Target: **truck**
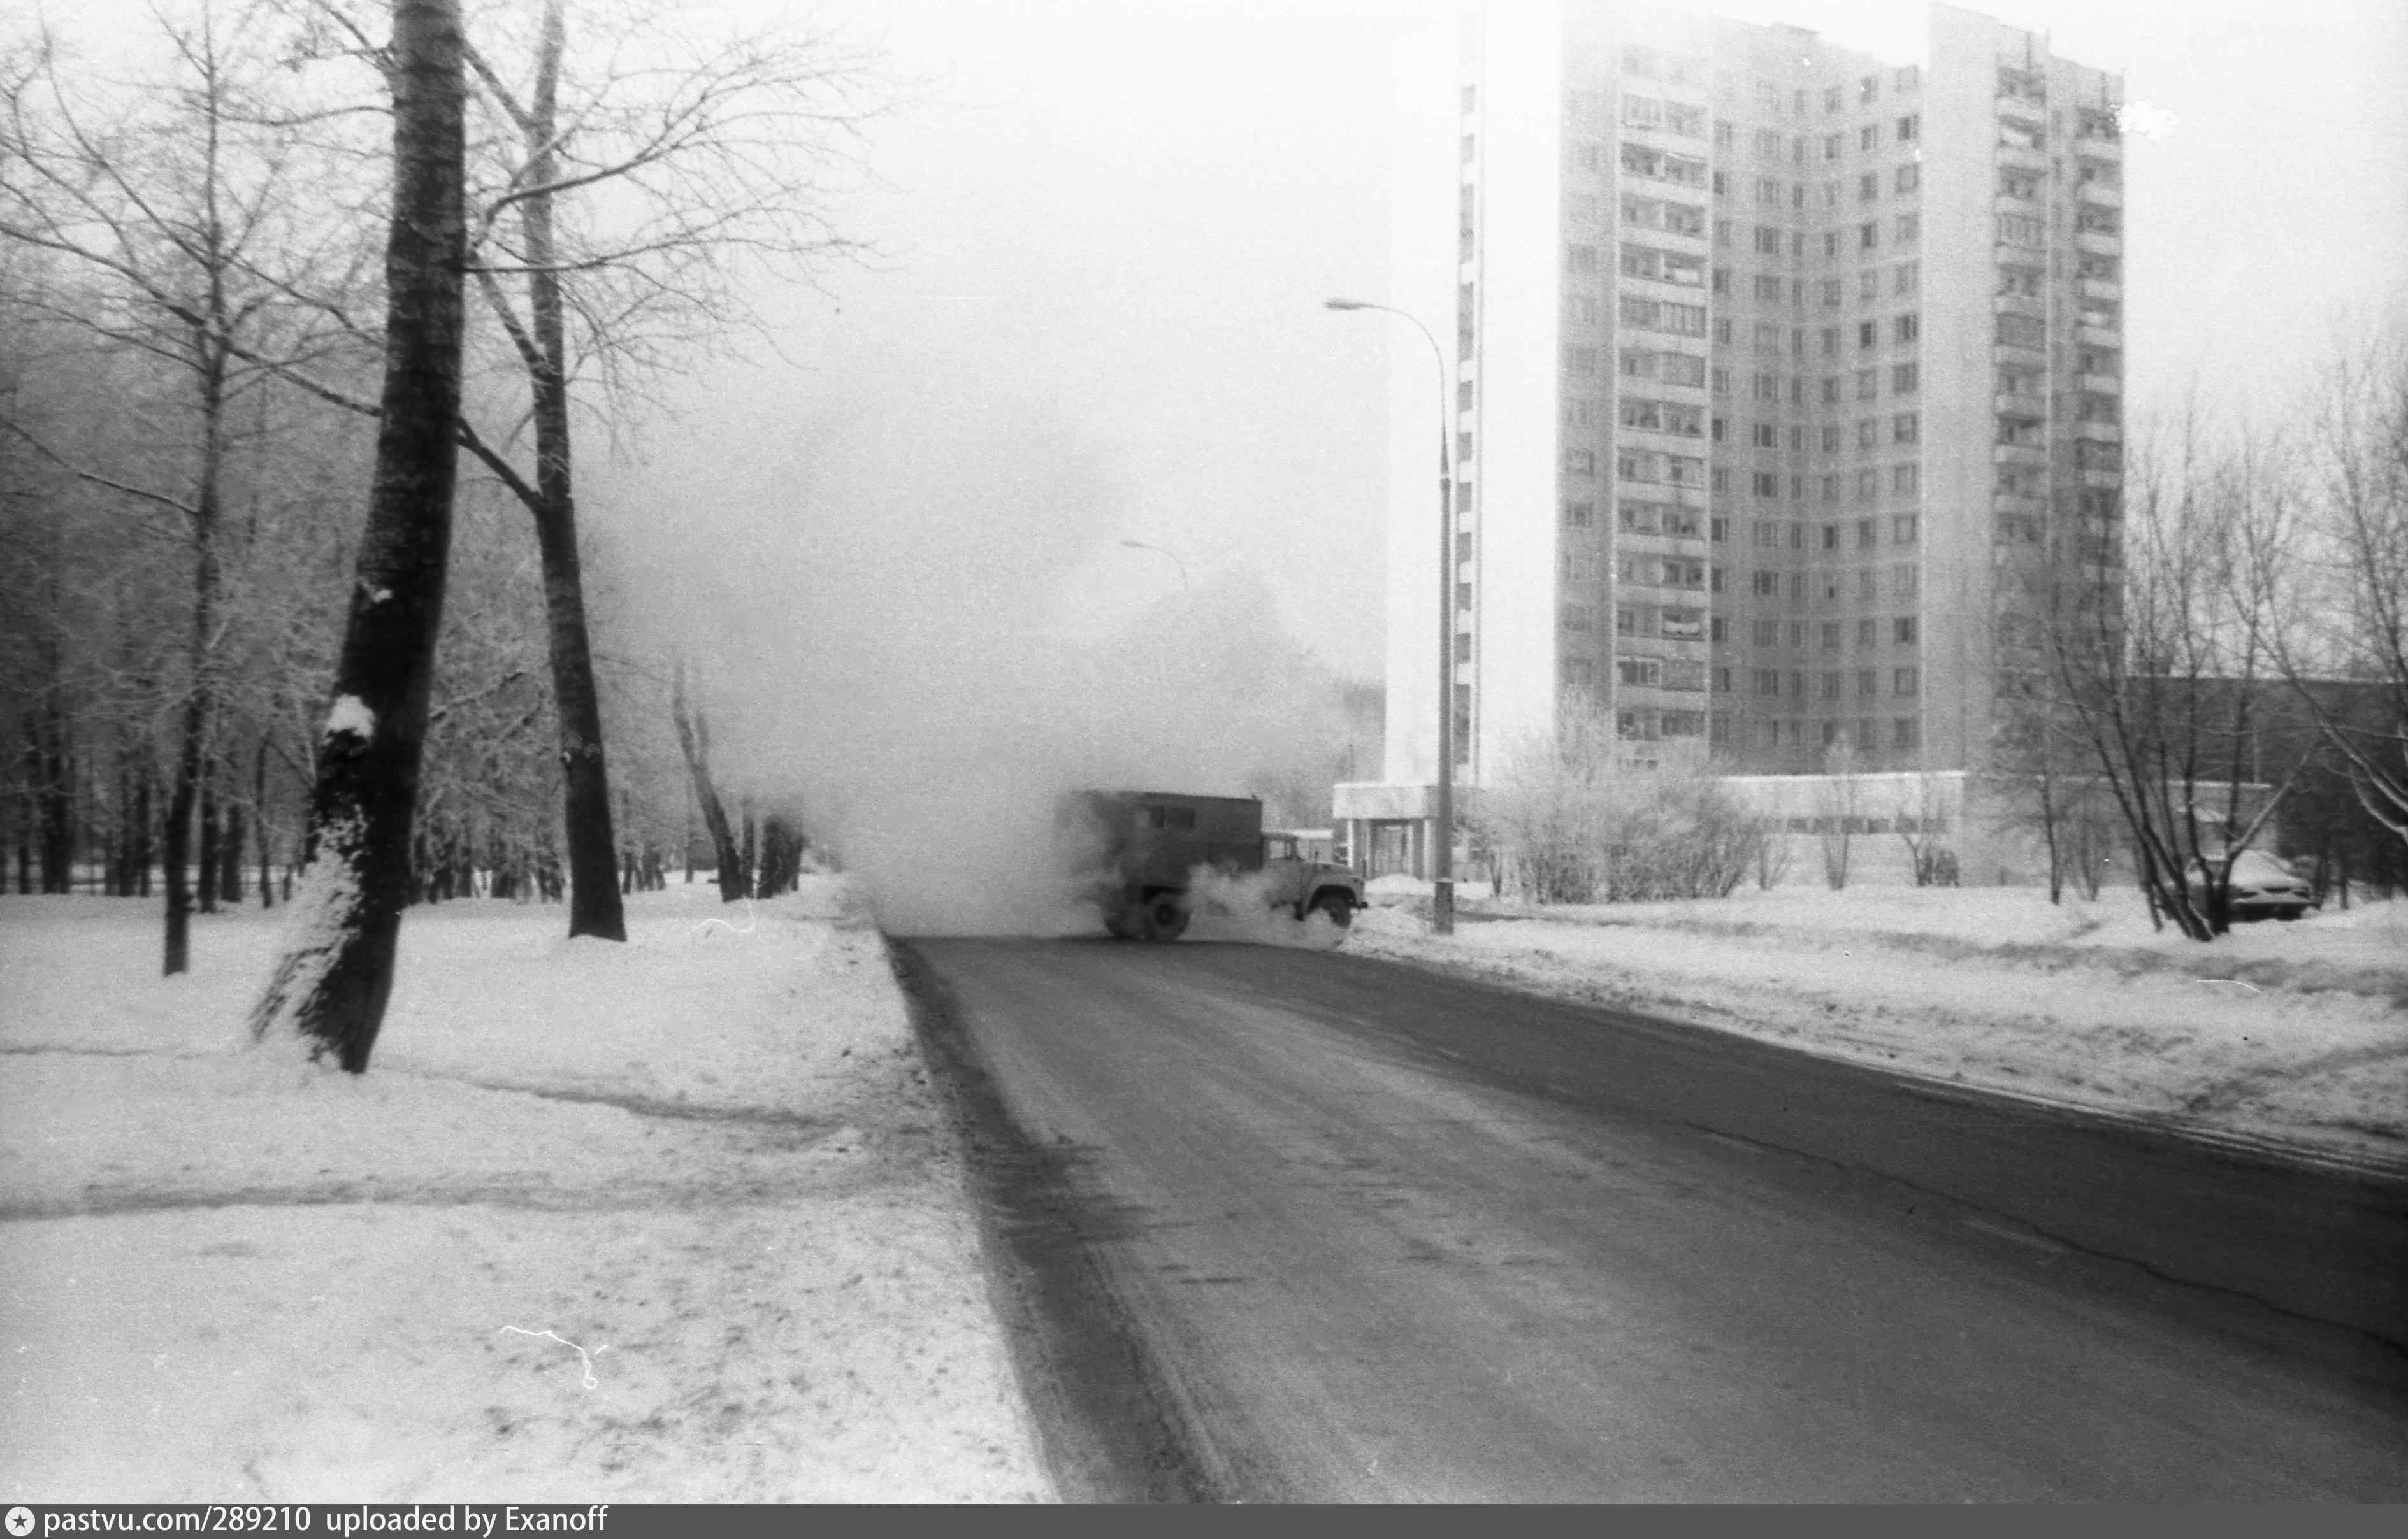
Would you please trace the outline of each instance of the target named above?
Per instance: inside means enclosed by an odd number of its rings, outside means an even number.
[[[1256,799],[1135,791],[1087,791],[1068,798],[1061,816],[1067,833],[1085,845],[1083,868],[1092,874],[1090,891],[1109,933],[1117,939],[1173,942],[1187,930],[1192,912],[1191,879],[1200,867],[1234,877],[1260,874],[1265,903],[1274,911],[1284,909],[1299,923],[1317,911],[1343,929],[1365,904],[1363,880],[1353,869],[1302,856],[1296,834],[1262,828],[1262,803]]]

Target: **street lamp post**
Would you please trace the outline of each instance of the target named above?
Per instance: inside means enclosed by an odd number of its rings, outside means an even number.
[[[1436,336],[1414,315],[1394,306],[1353,299],[1330,298],[1325,307],[1338,311],[1376,310],[1402,318],[1421,333],[1430,347],[1437,365],[1440,406],[1439,417],[1440,563],[1438,756],[1433,836],[1433,933],[1451,935],[1455,925],[1452,874],[1455,662],[1453,657],[1455,566],[1452,512],[1453,495],[1449,422],[1450,390],[1445,357]]]
[[[1164,555],[1172,561],[1182,579],[1182,591],[1190,591],[1190,583],[1182,559],[1174,552],[1163,547],[1131,539],[1124,539],[1119,542],[1125,548],[1152,551]]]

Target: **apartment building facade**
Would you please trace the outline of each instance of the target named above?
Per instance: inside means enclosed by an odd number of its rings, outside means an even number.
[[[1391,302],[1429,321],[1452,354],[1446,409],[1455,478],[1442,596],[1430,463],[1431,361],[1399,337],[1392,380],[1385,782],[1350,798],[1359,816],[1406,817],[1435,772],[1442,633],[1458,780],[1477,787],[1577,709],[1608,713],[1624,766],[1742,774],[1981,768],[1999,719],[2001,672],[2039,663],[2039,620],[2051,577],[2117,562],[2122,363],[2120,78],[2050,54],[2045,38],[1951,6],[1931,6],[1927,61],[1902,65],[1828,45],[1812,33],[1643,7],[1565,1],[1488,9],[1402,50],[1398,66]]]

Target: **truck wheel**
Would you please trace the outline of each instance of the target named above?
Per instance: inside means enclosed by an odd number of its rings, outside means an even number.
[[[1137,912],[1137,933],[1141,939],[1153,942],[1168,943],[1179,939],[1187,927],[1190,916],[1186,906],[1177,894],[1164,893],[1147,900]]]
[[[1324,894],[1313,903],[1313,909],[1326,915],[1335,926],[1342,930],[1350,927],[1354,908],[1342,892],[1331,891]]]

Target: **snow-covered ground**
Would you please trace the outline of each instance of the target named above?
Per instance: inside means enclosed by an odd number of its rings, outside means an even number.
[[[239,1024],[273,959],[280,911],[195,919],[193,973],[159,978],[156,905],[90,898],[0,898],[0,1291],[8,1390],[0,1400],[0,1492],[12,1501],[556,1501],[1023,1500],[1052,1495],[982,1278],[959,1157],[923,1070],[882,943],[837,878],[810,878],[796,896],[724,908],[702,882],[630,899],[628,944],[564,940],[565,908],[474,900],[408,913],[394,1000],[367,1076],[331,1075],[243,1048]]]
[[[1466,902],[1453,939],[1430,936],[1412,883],[1383,877],[1377,907],[1357,919],[1349,949],[1477,974],[1555,997],[1626,1005],[1915,1075],[2166,1122],[2204,1133],[2408,1168],[2408,902],[2242,926],[2210,947],[2153,931],[2138,897],[2127,889],[2052,906],[2039,889],[1744,888],[1726,900],[1538,909],[1481,898]]]

